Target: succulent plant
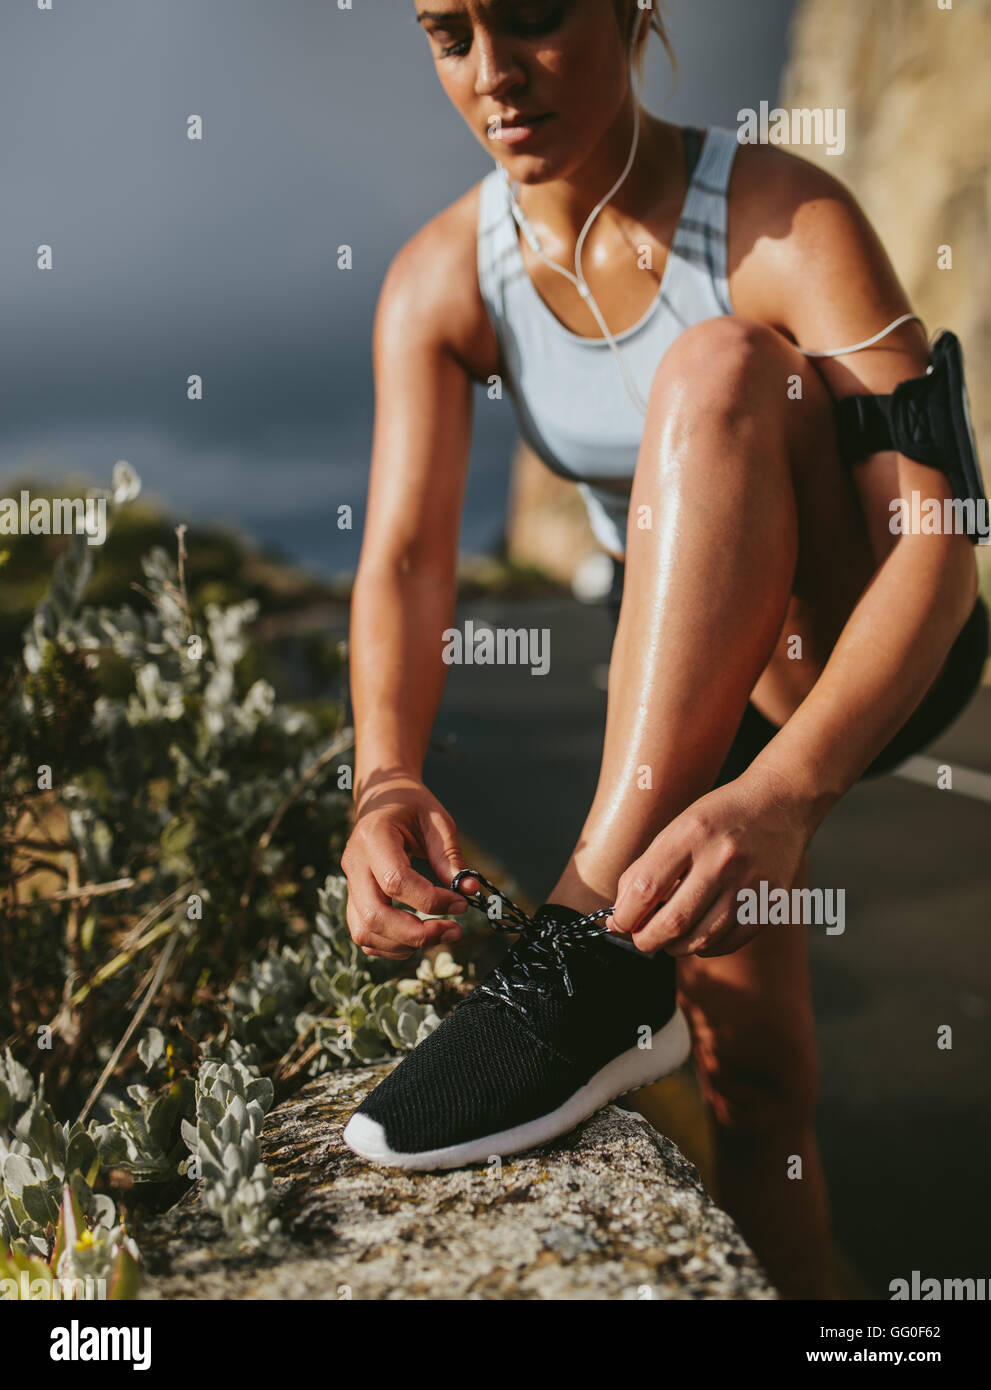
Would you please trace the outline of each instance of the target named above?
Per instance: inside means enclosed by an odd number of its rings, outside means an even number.
[[[310,1066],[309,1075],[317,1075],[331,1065],[370,1064],[417,1045],[440,1021],[427,996],[431,985],[443,980],[460,978],[460,969],[447,954],[433,969],[424,961],[418,981],[375,980],[371,964],[352,941],[345,923],[347,884],[342,875],[329,875],[319,891],[316,929],[296,947],[283,947],[252,966],[228,991],[229,1014],[235,1038],[242,1043],[262,1046],[268,1055],[280,1055],[302,1034],[311,1033],[322,1049]],[[324,1017],[315,1008],[324,1005]]]
[[[62,1277],[61,1258],[65,1256],[65,1276],[103,1280],[107,1288],[130,1288],[130,1265],[139,1259],[136,1246],[117,1221],[116,1205],[110,1195],[92,1190],[100,1170],[113,1165],[129,1171],[137,1180],[174,1181],[179,1154],[174,1149],[178,1118],[192,1083],[175,1080],[164,1094],[154,1094],[141,1085],[128,1088],[134,1107],[116,1107],[111,1124],[59,1124],[43,1094],[43,1082],[36,1087],[27,1071],[8,1052],[0,1060],[0,1243],[5,1249],[5,1278],[12,1266],[33,1278]]]
[[[194,1087],[190,1078],[175,1078],[157,1091],[139,1083],[127,1087],[127,1095],[134,1104],[111,1107],[111,1124],[94,1127],[93,1132],[103,1164],[124,1170],[137,1183],[169,1184],[175,1179],[177,1165],[185,1152],[179,1132],[179,1124],[183,1117],[194,1112]]]
[[[450,952],[440,950],[434,957],[424,956],[417,969],[415,978],[399,980],[397,986],[400,992],[421,1000],[428,999],[432,1001],[441,994],[446,986],[463,984],[463,969],[453,958]]]
[[[0,821],[16,825],[21,805],[36,798],[38,764],[59,768],[50,800],[82,883],[106,886],[79,924],[71,894],[17,905],[18,997],[24,1018],[47,1017],[53,999],[65,999],[56,1032],[85,1029],[67,1082],[67,1105],[97,1090],[100,1108],[86,1125],[59,1123],[41,1084],[8,1052],[0,1060],[0,1238],[6,1269],[105,1275],[124,1289],[137,1252],[109,1195],[95,1189],[102,1175],[123,1170],[143,1208],[169,1205],[192,1173],[233,1243],[273,1249],[278,1240],[272,1179],[260,1156],[261,1127],[276,1084],[385,1059],[427,1038],[462,984],[460,969],[446,952],[420,966],[415,980],[403,980],[393,964],[364,957],[347,931],[347,880],[333,871],[313,895],[314,866],[340,849],[350,804],[334,762],[348,746],[342,708],[315,701],[306,709],[282,704],[264,678],[264,650],[250,629],[259,609],[255,600],[219,603],[187,585],[181,531],[178,564],[160,547],[142,557],[144,607],[99,607],[87,601],[95,554],[82,535],[70,539],[27,629],[0,725]],[[137,1043],[139,1069],[131,1047],[113,1050],[122,1033],[129,1040],[154,942],[174,952]],[[111,517],[141,486],[132,470],[118,464],[107,500]],[[0,842],[0,914],[10,905],[12,848]],[[0,991],[0,1033],[23,1037]],[[160,1031],[181,1017],[183,1042]],[[155,925],[140,938],[132,933],[142,921]],[[34,1067],[27,1040],[20,1055]],[[113,1054],[112,1077],[100,1074]]]
[[[267,1052],[279,1056],[296,1039],[295,1016],[310,996],[309,976],[312,965],[311,954],[307,949],[297,950],[287,946],[250,966],[246,976],[234,982],[228,989],[229,1012],[235,1037],[241,1042],[263,1046]]]
[[[340,972],[334,977],[318,976],[314,982],[314,992],[319,998],[336,1005],[336,1016],[333,1021],[315,1020],[315,1034],[325,1053],[346,1065],[368,1065],[388,1059],[396,1051],[406,1051],[418,1045],[439,1023],[440,1019],[431,1006],[420,1003],[399,991],[396,983],[366,984],[351,994],[349,972]]]
[[[242,1247],[273,1250],[279,1245],[279,1221],[270,1213],[274,1196],[271,1174],[261,1160],[259,1140],[264,1117],[273,1100],[273,1084],[238,1056],[236,1046],[223,1058],[209,1058],[201,1064],[196,1084],[196,1126],[182,1122],[182,1135],[198,1166],[203,1200],[207,1208],[220,1218],[229,1243]]]
[[[27,1107],[35,1093],[34,1083],[28,1070],[15,1059],[8,1048],[0,1059],[0,1129],[10,1126]]]
[[[326,1055],[346,1065],[356,1062],[365,1065],[388,1058],[395,1050],[404,1051],[416,1046],[439,1024],[440,1018],[429,1004],[420,1003],[403,990],[398,980],[374,981],[368,964],[352,940],[345,924],[346,880],[341,876],[328,876],[320,894],[321,910],[317,916],[317,931],[312,939],[315,958],[309,984],[316,999],[336,1010],[333,1021],[317,1020],[314,1029]]]
[[[98,1299],[119,1300],[136,1298],[140,1286],[140,1259],[136,1245],[121,1225],[111,1226],[99,1221],[94,1225],[87,1225],[80,1204],[67,1183],[63,1189],[51,1257],[47,1259],[0,1245],[0,1298],[16,1300],[73,1300]]]
[[[7,1051],[0,1065],[0,1114],[5,1118],[0,1128],[0,1237],[10,1247],[18,1246],[24,1253],[48,1257],[50,1243],[49,1230],[58,1221],[60,1196],[68,1183],[83,1213],[98,1222],[116,1211],[111,1198],[92,1192],[92,1185],[102,1164],[95,1135],[79,1123],[59,1124],[44,1096],[42,1083],[36,1089],[26,1070]]]

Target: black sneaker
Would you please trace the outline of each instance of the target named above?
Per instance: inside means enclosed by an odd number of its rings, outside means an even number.
[[[348,1121],[343,1139],[354,1152],[375,1163],[409,1169],[453,1168],[530,1149],[566,1133],[616,1097],[668,1075],[685,1061],[690,1051],[689,1027],[675,1000],[675,960],[662,951],[651,957],[627,948],[569,907],[546,904],[504,959],[448,1017],[375,1088]]]

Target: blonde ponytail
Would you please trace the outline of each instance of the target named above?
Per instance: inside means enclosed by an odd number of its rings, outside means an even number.
[[[657,34],[661,41],[672,65],[672,70],[677,71],[677,62],[662,18],[659,12],[659,0],[654,0],[651,9],[650,25],[644,38],[640,40],[634,59],[638,75],[642,82],[645,57],[651,33]],[[629,24],[627,32],[632,34],[637,23],[644,12],[639,7],[636,0],[632,0]]]

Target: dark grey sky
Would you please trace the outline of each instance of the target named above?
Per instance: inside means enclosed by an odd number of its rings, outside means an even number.
[[[0,483],[27,472],[49,478],[80,472],[104,481],[117,457],[132,463],[152,490],[188,519],[232,519],[325,572],[347,569],[356,559],[371,438],[370,329],[385,265],[405,239],[492,167],[439,88],[411,0],[354,0],[350,12],[329,0],[58,0],[52,12],[5,5],[0,63],[0,188]],[[666,10],[681,72],[675,88],[658,44],[647,74],[648,105],[674,120],[735,125],[737,109],[776,97],[793,0],[669,0]],[[478,412],[464,544],[477,549],[498,532],[507,461],[515,432],[508,403]],[[343,536],[332,523],[339,503],[355,505],[356,533]],[[187,403],[184,383],[191,372],[204,375],[205,400]],[[338,272],[335,248],[344,241],[355,248],[355,270]],[[53,247],[54,271],[36,270],[36,247]],[[185,138],[189,113],[205,121],[202,143]]]

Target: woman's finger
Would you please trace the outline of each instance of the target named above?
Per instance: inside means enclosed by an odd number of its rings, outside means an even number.
[[[644,855],[634,862],[620,879],[614,913],[610,919],[610,929],[629,936],[644,927],[659,905],[670,898],[691,864],[691,850],[679,837],[667,841],[666,832],[662,832]]]
[[[448,889],[442,889],[432,884],[411,867],[400,834],[395,828],[382,825],[370,830],[364,841],[365,859],[380,890],[388,899],[396,899],[419,911],[432,914],[462,913],[466,907],[464,898]]]
[[[347,923],[352,939],[364,954],[379,956],[398,961],[409,960],[415,953],[412,948],[403,945],[390,938],[370,929],[357,908],[348,906]]]
[[[719,887],[699,871],[697,867],[688,871],[677,887],[641,927],[634,931],[631,938],[641,951],[667,950],[686,939],[697,929],[698,924],[719,895]]]
[[[395,907],[381,889],[369,870],[365,869],[356,873],[353,869],[349,878],[349,926],[353,938],[360,947],[369,946],[384,953],[402,952],[397,958],[405,959],[416,950],[438,943],[446,934],[456,929],[456,923],[444,918],[424,922],[411,913]]]
[[[349,931],[354,942],[366,954],[378,955],[396,960],[407,960],[415,953],[413,948],[398,941],[373,928],[370,923],[377,918],[377,913],[385,904],[369,876],[370,888],[363,893],[358,890],[354,882],[349,882],[349,894],[346,918]],[[370,908],[366,905],[370,902],[374,905]]]
[[[467,867],[464,856],[458,843],[456,828],[450,818],[440,807],[418,811],[417,823],[420,829],[424,850],[434,872],[442,882],[449,884],[457,874]],[[475,878],[467,877],[461,881],[461,893],[471,895],[479,891],[481,886]]]
[[[363,955],[370,958],[381,958],[400,963],[410,959],[417,953],[407,950],[399,951],[386,949],[373,946],[361,946],[359,948]]]
[[[708,909],[704,911],[687,934],[667,944],[665,948],[670,955],[680,957],[703,952],[718,945],[736,926],[736,894],[725,892],[718,895]]]

